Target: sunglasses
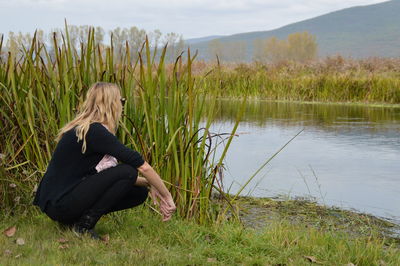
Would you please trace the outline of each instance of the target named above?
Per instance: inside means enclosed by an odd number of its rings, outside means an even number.
[[[125,105],[126,99],[125,98],[121,98],[120,100],[122,105],[124,106]]]

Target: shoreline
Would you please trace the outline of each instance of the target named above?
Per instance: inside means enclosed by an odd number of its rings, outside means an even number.
[[[355,210],[348,210],[333,206],[325,206],[311,200],[303,198],[287,199],[273,198],[265,197],[261,198],[251,197],[238,197],[236,204],[239,210],[238,212],[240,219],[244,226],[250,228],[258,230],[263,228],[269,224],[277,222],[281,220],[287,220],[294,224],[324,230],[343,230],[353,236],[364,236],[376,231],[381,237],[393,239],[400,247],[400,225],[399,221],[390,220],[389,218],[381,217]]]
[[[264,102],[275,103],[285,103],[306,104],[310,104],[333,105],[356,106],[365,107],[388,108],[400,108],[400,103],[398,104],[382,103],[375,103],[355,102],[351,102],[317,101],[312,101],[290,100],[282,100],[266,99],[261,97],[253,96],[249,96],[248,95],[247,100]],[[245,98],[241,96],[237,97],[232,96],[228,97],[218,97],[215,99],[225,101],[231,100],[240,101],[244,99]]]

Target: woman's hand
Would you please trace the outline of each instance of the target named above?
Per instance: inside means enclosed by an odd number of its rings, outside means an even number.
[[[152,199],[154,204],[158,206],[159,206],[161,212],[163,216],[163,221],[167,221],[170,220],[171,216],[175,212],[176,208],[175,204],[171,195],[172,194],[165,195],[167,196],[162,196],[157,189],[153,186],[151,186],[150,191],[150,196]]]
[[[173,201],[172,197],[170,193],[157,173],[147,162],[144,162],[143,165],[137,168],[140,173],[146,178],[148,182],[151,186],[150,192],[150,196],[152,197],[154,203],[160,207],[161,212],[163,216],[163,221],[166,221],[170,219],[173,213],[176,209],[175,203]]]
[[[176,208],[176,207],[171,195],[168,195],[170,196],[166,198],[162,198],[161,202],[160,209],[163,215],[163,221],[167,221],[170,220],[171,217],[174,212],[175,212]]]

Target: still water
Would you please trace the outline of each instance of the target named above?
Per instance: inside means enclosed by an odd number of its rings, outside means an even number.
[[[227,192],[235,193],[258,168],[296,134],[303,129],[305,130],[297,137],[259,173],[241,194],[259,197],[302,197],[313,198],[323,204],[364,212],[394,220],[396,223],[400,223],[400,108],[371,107],[343,105],[284,103],[261,101],[249,102],[237,132],[239,136],[234,138],[225,161],[224,185]],[[216,120],[212,127],[212,131],[217,133],[230,132],[240,103],[231,100],[220,102]]]

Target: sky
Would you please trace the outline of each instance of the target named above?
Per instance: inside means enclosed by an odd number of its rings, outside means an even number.
[[[55,28],[63,27],[65,17],[69,25],[85,25],[100,26],[107,31],[117,27],[126,28],[133,26],[150,31],[158,29],[164,34],[170,32],[182,34],[185,39],[215,35],[228,35],[246,32],[271,30],[295,22],[321,15],[334,11],[354,6],[375,4],[387,1],[388,0],[185,0],[144,0],[140,1],[132,0],[0,0],[0,33],[7,35],[8,31],[19,32],[33,32],[38,28],[48,32]]]

